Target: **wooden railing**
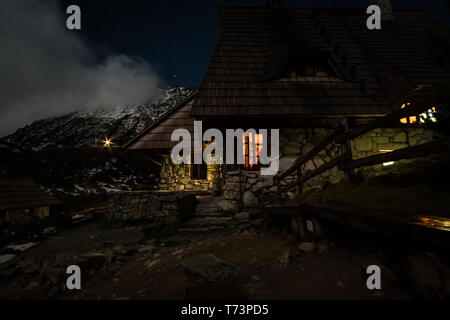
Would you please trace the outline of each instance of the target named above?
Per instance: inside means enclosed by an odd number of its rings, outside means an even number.
[[[301,194],[304,184],[312,178],[336,166],[348,176],[352,175],[353,169],[387,162],[420,157],[435,153],[450,152],[450,138],[444,138],[426,143],[421,145],[409,147],[385,153],[352,160],[350,141],[374,129],[398,122],[403,118],[423,113],[430,109],[430,105],[435,105],[434,101],[430,102],[420,102],[402,109],[393,112],[381,118],[349,130],[347,118],[345,117],[335,126],[330,134],[317,144],[304,155],[300,155],[296,160],[291,167],[275,176],[273,185],[277,186],[277,190],[281,200],[282,193],[298,187]],[[342,154],[334,158],[313,170],[303,173],[302,166],[317,155],[329,145],[333,142],[342,146]],[[282,187],[282,183],[287,177],[292,176],[294,172],[297,172],[297,178],[293,182],[287,183]]]

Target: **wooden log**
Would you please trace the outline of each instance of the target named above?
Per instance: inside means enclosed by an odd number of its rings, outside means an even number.
[[[276,178],[276,183],[282,180],[294,172],[298,168],[316,155],[335,139],[335,137],[344,131],[343,124],[339,123],[333,132],[318,144],[310,150],[303,156],[299,156],[299,157],[290,168],[285,171]]]
[[[337,166],[341,170],[347,170],[384,163],[387,162],[396,161],[404,159],[408,159],[426,156],[433,153],[444,153],[450,151],[450,138],[444,138],[442,139],[430,142],[417,146],[409,147],[401,149],[386,153],[380,154],[375,155],[364,158],[353,160],[346,163],[342,163]]]
[[[405,108],[395,111],[379,119],[350,130],[347,132],[336,137],[334,141],[339,144],[343,143],[347,140],[353,139],[371,130],[381,127],[399,120],[402,118],[408,117],[412,115],[417,115],[422,113],[428,110],[434,105],[432,101],[429,103],[422,103],[415,105],[409,106]]]
[[[302,176],[301,181],[295,181],[287,185],[286,184],[285,190],[289,190],[294,187],[300,184],[304,184],[306,182],[310,179],[330,169],[342,162],[347,160],[347,155],[340,155],[312,171],[307,172]]]

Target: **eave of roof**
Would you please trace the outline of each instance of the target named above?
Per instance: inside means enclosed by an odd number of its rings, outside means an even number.
[[[148,127],[144,129],[136,136],[125,145],[124,146],[125,152],[128,150],[150,131],[158,126],[172,115],[178,111],[194,98],[198,92],[198,90],[195,90],[188,96],[184,99],[176,106],[165,113],[159,118],[155,121],[151,123]]]

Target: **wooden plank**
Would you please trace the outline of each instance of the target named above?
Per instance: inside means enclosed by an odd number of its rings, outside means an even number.
[[[444,153],[450,151],[450,138],[444,138],[439,140],[433,141],[417,146],[409,147],[401,149],[386,153],[374,155],[369,157],[353,160],[347,163],[342,163],[337,166],[341,170],[348,170],[358,168],[365,166],[369,166],[383,163],[392,161],[396,161],[404,159],[408,159],[426,156],[433,153]]]
[[[353,139],[369,131],[386,125],[397,121],[408,116],[421,114],[431,108],[431,106],[436,105],[436,101],[430,102],[413,105],[407,107],[393,112],[389,114],[384,117],[350,130],[346,133],[340,135],[336,137],[334,141],[339,144],[343,143],[347,140]]]
[[[309,171],[304,174],[301,180],[302,181],[295,181],[289,184],[284,187],[285,190],[289,190],[294,187],[298,185],[300,183],[304,184],[306,182],[310,179],[332,168],[342,162],[347,161],[347,155],[340,155],[312,171]]]
[[[333,132],[318,144],[315,146],[304,155],[299,157],[290,168],[285,171],[276,178],[276,184],[282,180],[288,176],[292,173],[299,167],[315,156],[329,144],[333,141],[336,136],[344,130],[344,127],[339,123]]]

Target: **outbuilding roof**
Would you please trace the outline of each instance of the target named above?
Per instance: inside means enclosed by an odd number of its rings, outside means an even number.
[[[22,209],[29,208],[42,207],[59,204],[61,202],[39,187],[39,185],[33,181],[31,177],[26,176],[8,175],[0,175],[0,210]]]

